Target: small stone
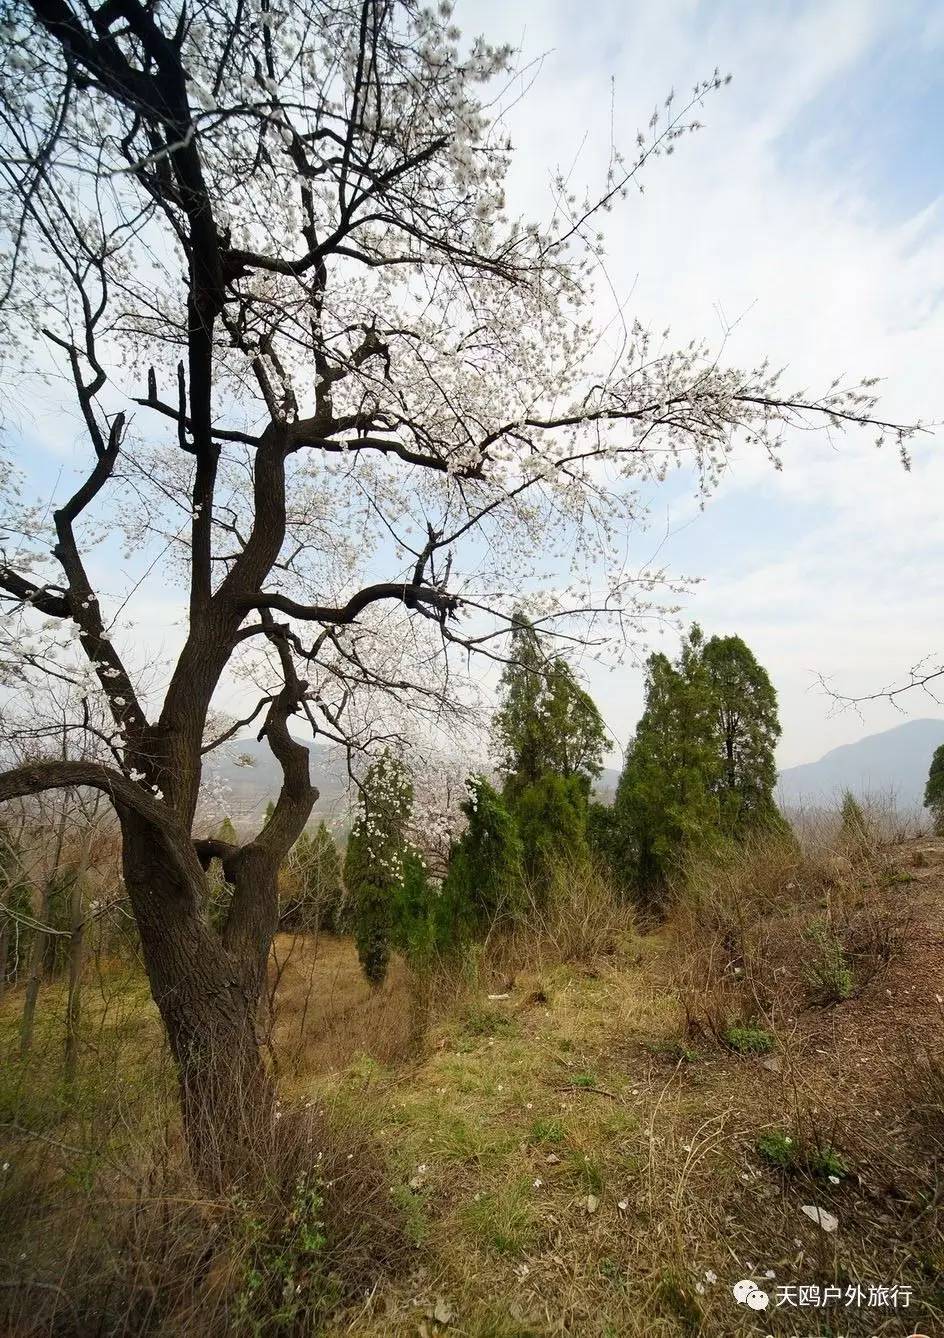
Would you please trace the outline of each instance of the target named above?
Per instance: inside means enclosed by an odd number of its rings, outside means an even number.
[[[453,1310],[446,1301],[441,1298],[437,1301],[431,1316],[437,1324],[444,1325],[448,1325],[451,1321],[453,1317]]]
[[[589,1215],[593,1215],[597,1210],[599,1206],[599,1197],[593,1194],[588,1194],[586,1202],[586,1210]]]
[[[831,1233],[837,1230],[839,1222],[836,1216],[824,1209],[813,1205],[802,1205],[801,1210],[808,1218],[821,1227],[824,1232]]]

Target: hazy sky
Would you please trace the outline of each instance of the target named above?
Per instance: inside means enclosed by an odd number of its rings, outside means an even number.
[[[709,337],[728,361],[752,367],[765,356],[787,368],[785,386],[823,390],[836,375],[884,377],[882,415],[904,421],[944,419],[941,361],[944,353],[944,161],[938,128],[944,119],[944,4],[873,0],[579,0],[458,0],[456,17],[468,37],[479,31],[520,48],[523,92],[507,120],[518,151],[509,193],[510,212],[546,213],[551,173],[562,167],[577,185],[600,185],[612,136],[630,157],[636,132],[672,88],[680,99],[717,66],[734,80],[697,113],[706,128],[645,170],[645,187],[605,219],[609,256],[606,280],[627,311],[684,346],[693,337]],[[832,437],[796,434],[787,442],[782,473],[747,448],[736,455],[717,495],[700,512],[690,478],[676,476],[653,496],[653,525],[632,537],[631,553],[641,567],[652,558],[700,581],[685,600],[684,620],[698,619],[708,634],[740,633],[767,667],[781,696],[781,766],[814,759],[829,748],[898,723],[903,716],[886,703],[840,713],[815,685],[821,673],[846,692],[873,692],[943,646],[942,605],[944,467],[940,433],[915,440],[910,475],[891,448],[877,453],[870,434]],[[73,454],[78,426],[58,402],[34,407],[23,427],[31,474],[48,486]],[[642,673],[626,666],[615,673],[591,672],[591,687],[619,744],[632,733],[642,702]],[[179,644],[177,594],[150,589],[141,635],[157,657]],[[906,717],[944,715],[944,707],[915,692],[901,702]]]
[[[764,356],[787,368],[786,385],[821,389],[838,374],[882,376],[883,411],[895,419],[944,420],[941,361],[944,354],[944,161],[939,128],[944,118],[944,5],[862,0],[766,3],[749,0],[458,1],[461,26],[521,45],[523,60],[543,56],[530,90],[509,118],[519,153],[511,202],[546,203],[550,168],[572,169],[575,182],[593,181],[611,137],[626,146],[672,87],[681,96],[717,66],[734,79],[698,113],[706,127],[645,173],[645,190],[606,219],[609,278],[631,313],[658,329],[671,324],[674,343],[705,335],[716,342],[733,322],[724,357],[751,367]],[[673,569],[703,579],[686,600],[685,615],[712,633],[740,633],[768,668],[781,697],[783,766],[815,758],[828,748],[900,722],[902,715],[885,703],[837,714],[815,686],[818,673],[846,692],[874,691],[944,644],[941,622],[944,473],[940,432],[914,442],[912,472],[905,473],[893,449],[876,452],[871,434],[790,438],[781,473],[746,449],[736,457],[720,491],[700,513],[689,480],[676,477],[655,499],[653,527],[633,544],[640,561],[656,550]],[[638,716],[643,691],[640,673],[592,674],[592,687],[615,734],[624,741]],[[907,717],[944,715],[944,708],[917,692],[901,702]]]

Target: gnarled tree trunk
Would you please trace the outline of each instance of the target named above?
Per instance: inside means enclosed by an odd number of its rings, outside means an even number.
[[[217,1186],[242,1176],[268,1148],[274,1091],[257,1036],[257,1017],[269,952],[278,917],[278,868],[307,822],[319,792],[310,782],[308,749],[289,735],[287,721],[307,686],[296,679],[284,647],[280,645],[287,683],[271,704],[262,730],[283,770],[283,785],[274,812],[257,837],[242,847],[191,838],[191,823],[200,782],[200,717],[175,754],[160,745],[173,735],[155,730],[141,736],[138,757],[167,788],[185,796],[174,805],[119,771],[94,761],[37,761],[0,775],[0,801],[47,790],[89,786],[109,794],[121,824],[124,881],[138,928],[146,970],[179,1075],[183,1124],[194,1168],[205,1184]],[[220,857],[233,897],[220,934],[206,919],[206,865],[214,854]]]
[[[164,846],[160,834],[136,815],[124,815],[124,878],[138,926],[151,990],[162,1017],[179,1078],[183,1124],[194,1169],[204,1182],[217,1186],[250,1171],[254,1154],[264,1149],[272,1108],[272,1084],[261,1053],[257,1031],[257,1013],[270,942],[279,912],[275,865],[263,852],[247,847],[236,856],[241,878],[233,893],[238,926],[232,928],[233,912],[221,936],[209,925],[204,910],[204,890],[198,877],[187,880]]]

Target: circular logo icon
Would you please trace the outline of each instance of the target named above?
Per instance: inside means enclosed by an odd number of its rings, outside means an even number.
[[[754,1310],[760,1311],[766,1309],[769,1304],[769,1295],[761,1289],[753,1279],[742,1279],[734,1285],[732,1289],[734,1297],[738,1304],[743,1304]]]

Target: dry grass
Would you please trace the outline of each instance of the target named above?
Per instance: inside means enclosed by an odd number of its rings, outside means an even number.
[[[796,1312],[774,1311],[761,1319],[734,1304],[730,1286],[744,1275],[789,1284],[899,1283],[916,1289],[910,1311],[819,1311],[810,1322],[849,1334],[901,1334],[903,1322],[932,1334],[944,1320],[940,1208],[942,1048],[944,842],[838,854],[823,843],[748,852],[739,864],[702,871],[689,901],[659,933],[636,937],[628,915],[589,880],[551,902],[535,933],[506,935],[427,983],[433,1019],[423,1052],[415,1050],[413,983],[400,963],[380,993],[363,986],[350,943],[280,939],[273,957],[272,1043],[285,1102],[265,1192],[210,1202],[195,1192],[181,1154],[169,1078],[156,1055],[154,1021],[139,981],[108,989],[104,1019],[89,1018],[89,1033],[114,1065],[85,1064],[81,1100],[55,1105],[59,1037],[54,990],[48,993],[38,1061],[13,1100],[4,1082],[8,1173],[3,1187],[0,1287],[0,1312],[11,1334],[87,1333],[405,1335],[522,1338],[796,1332]],[[715,1043],[712,1027],[686,1037],[686,989],[710,984],[717,1017],[752,1017],[771,1030],[772,1052],[746,1055]],[[817,947],[805,931],[824,917],[857,973],[854,991],[837,1003],[814,999],[807,960]],[[801,1146],[804,1154],[778,1166],[759,1151],[781,1137]],[[837,1214],[840,1230],[829,1236],[800,1212],[811,1202]],[[0,1030],[12,1027],[15,996],[0,1015]],[[822,1172],[840,1163],[836,1184]]]
[[[409,975],[402,961],[394,957],[385,984],[373,990],[365,979],[349,940],[322,934],[316,936],[279,934],[276,938],[270,964],[271,1007],[270,1012],[271,1050],[288,1078],[294,1073],[324,1073],[343,1068],[360,1054],[384,1064],[401,1056],[409,1049],[411,1004]]]
[[[775,1029],[807,1003],[830,1004],[859,992],[895,956],[907,936],[911,902],[902,892],[912,878],[877,840],[844,840],[841,833],[808,828],[801,839],[776,836],[760,839],[726,857],[693,865],[676,897],[671,922],[675,951],[674,977],[690,1036],[708,1034],[721,1041],[735,1028],[757,1025]]]
[[[635,918],[631,907],[615,899],[613,889],[603,872],[591,865],[579,864],[572,868],[560,869],[545,899],[534,900],[520,926],[507,935],[503,943],[495,947],[504,952],[512,963],[534,969],[546,964],[577,963],[587,964],[622,953],[636,934]]]
[[[284,1107],[266,1156],[267,1179],[251,1193],[208,1198],[190,1176],[173,1122],[122,1148],[123,1161],[100,1159],[58,1139],[16,1149],[16,1176],[26,1193],[8,1187],[4,1197],[8,1223],[2,1247],[4,1332],[15,1334],[215,1334],[313,1331],[337,1306],[354,1303],[382,1276],[395,1276],[411,1263],[413,1251],[391,1199],[388,1173],[372,1138],[325,1106]]]
[[[899,1078],[911,1097],[913,1116],[931,1154],[944,1163],[944,1049],[938,1039],[909,1037],[904,1045]],[[944,1029],[944,1008],[940,1006],[940,1027]]]
[[[316,1331],[333,1309],[355,1303],[382,1276],[394,1276],[412,1261],[413,1250],[394,1200],[387,1168],[371,1130],[357,1114],[324,1094],[285,1101],[247,1155],[250,1172],[245,1186],[219,1197],[208,1196],[190,1172],[179,1127],[174,1076],[166,1059],[157,1020],[139,971],[107,962],[94,991],[87,991],[84,1061],[78,1084],[67,1091],[60,1080],[64,987],[54,982],[46,988],[34,1052],[26,1062],[6,1065],[0,1090],[0,1331],[14,1335],[295,1333]],[[0,1014],[0,1040],[8,1050],[15,1033],[20,992],[12,993]],[[332,1032],[335,1062],[346,1063],[358,1052],[355,1030],[340,1050],[341,1024]],[[309,1050],[319,1064],[327,1053],[323,1039]],[[321,976],[335,978],[329,945]],[[383,1004],[373,999],[370,1016]],[[385,999],[397,1002],[392,986]]]

